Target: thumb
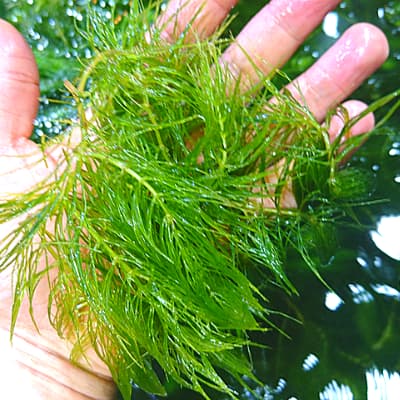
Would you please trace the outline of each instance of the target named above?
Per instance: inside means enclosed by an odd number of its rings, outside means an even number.
[[[28,45],[20,33],[11,25],[4,20],[0,20],[0,146],[14,142],[20,138],[28,138],[31,134],[34,120],[38,110],[39,86],[39,78],[38,69],[32,52]]]

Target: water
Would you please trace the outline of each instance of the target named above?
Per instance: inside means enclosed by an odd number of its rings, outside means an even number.
[[[372,174],[375,202],[358,210],[356,215],[361,224],[350,227],[337,227],[337,243],[327,256],[328,261],[320,271],[327,285],[322,284],[294,255],[287,264],[288,272],[299,293],[298,297],[289,298],[272,287],[265,288],[275,308],[293,317],[298,321],[276,316],[276,322],[288,337],[273,332],[257,337],[268,348],[254,351],[254,364],[257,374],[266,382],[266,386],[254,388],[254,393],[238,388],[241,399],[279,399],[392,400],[397,399],[400,392],[400,279],[400,131],[400,119],[398,115],[354,156],[350,164],[363,167]],[[61,105],[66,95],[63,85],[64,79],[73,80],[78,68],[78,57],[92,57],[83,40],[72,26],[83,19],[84,1],[62,0],[47,7],[41,7],[42,0],[29,0],[21,6],[21,0],[0,1],[0,12],[21,28],[34,49],[39,61],[42,78],[42,95],[40,112],[35,124],[35,137],[58,135],[64,129],[63,119],[74,117],[72,109]],[[370,102],[400,86],[400,7],[397,1],[368,1],[343,1],[340,7],[329,15],[322,26],[299,51],[296,57],[286,65],[285,70],[292,78],[316,60],[349,25],[357,21],[369,21],[380,26],[389,36],[392,52],[384,67],[372,77],[355,93],[355,97]],[[244,23],[265,1],[253,0],[250,7],[248,1],[242,1],[237,8],[241,16],[234,23],[232,29],[237,32]],[[198,395],[177,388],[171,382],[169,399],[199,399]],[[110,9],[114,1],[99,1],[96,5],[105,18],[111,18]],[[134,400],[155,398],[135,389]],[[116,2],[121,15],[128,0]],[[213,394],[212,399],[223,400],[223,396]]]

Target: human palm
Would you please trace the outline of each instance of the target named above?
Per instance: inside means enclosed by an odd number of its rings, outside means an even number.
[[[38,73],[32,52],[17,31],[4,21],[0,23],[0,200],[10,195],[24,192],[51,174],[57,164],[62,144],[47,148],[44,155],[41,148],[29,139],[38,105]],[[234,76],[239,75],[245,88],[257,83],[260,69],[265,75],[283,65],[307,36],[320,22],[325,15],[338,4],[339,0],[273,0],[248,24],[221,58],[221,62]],[[349,29],[337,43],[309,69],[288,86],[295,98],[304,103],[322,124],[326,114],[349,96],[386,58],[388,49],[385,37],[377,28],[367,24],[359,24]],[[50,366],[60,369],[66,387],[79,387],[75,392],[60,391],[58,398],[84,398],[97,390],[96,398],[109,398],[113,390],[106,378],[107,372],[100,362],[93,359],[91,377],[96,383],[88,386],[82,383],[89,380],[86,372],[79,368],[66,367],[66,359],[69,349],[67,344],[58,337],[48,321],[47,310],[49,289],[47,281],[43,279],[35,295],[33,306],[36,323],[42,335],[38,334],[30,316],[28,304],[22,306],[15,333],[16,352],[9,354],[17,366],[26,366],[25,371],[39,366],[30,366],[21,354],[29,354],[35,349],[41,349],[36,356],[38,362],[44,364],[43,374],[47,375],[45,388],[36,389],[43,383],[27,376],[36,392],[36,398],[52,398],[57,391],[59,381],[54,379],[46,368],[46,357],[51,353],[55,358]],[[188,1],[172,0],[156,24],[163,27],[163,35],[167,41],[172,41],[182,33],[195,14],[197,16],[191,27],[194,37],[206,37],[211,34],[226,16],[238,0],[194,0]],[[12,295],[11,269],[7,269],[0,274],[0,332],[5,333],[9,329],[11,317]],[[366,132],[373,128],[373,115],[367,115],[352,128],[352,135]],[[358,115],[366,106],[359,101],[348,101],[344,103],[350,116]],[[0,227],[0,243],[6,239],[7,235],[19,221],[5,221]],[[332,137],[340,131],[343,122],[339,116],[331,120],[330,130]],[[292,205],[294,200],[289,192],[287,202]],[[3,342],[2,346],[8,351],[9,347]],[[9,375],[17,370],[9,369]],[[177,13],[182,4],[186,5]]]

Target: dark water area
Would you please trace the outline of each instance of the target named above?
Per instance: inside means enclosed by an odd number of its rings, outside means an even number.
[[[398,112],[349,160],[349,166],[359,167],[372,177],[370,203],[356,210],[354,218],[359,224],[334,226],[334,241],[320,250],[324,256],[319,269],[325,285],[294,255],[288,258],[287,271],[300,295],[289,297],[270,287],[264,288],[274,307],[293,318],[275,316],[275,322],[285,334],[269,332],[256,339],[267,347],[253,350],[253,361],[256,373],[267,385],[256,387],[250,385],[254,391],[237,388],[240,399],[303,400],[315,399],[328,400],[394,400],[400,397],[400,112]],[[83,18],[85,1],[61,0],[57,2],[9,0],[0,2],[0,13],[19,27],[28,39],[37,56],[42,78],[42,93],[40,113],[36,122],[35,137],[58,135],[63,129],[63,119],[73,116],[73,110],[63,103],[66,95],[63,88],[63,80],[74,78],[79,68],[78,58],[88,58],[92,55],[74,28]],[[400,3],[396,1],[373,0],[369,1],[354,0],[344,2],[326,18],[323,25],[311,36],[285,68],[285,72],[292,78],[309,66],[326,50],[347,27],[359,21],[370,22],[379,26],[389,38],[391,51],[388,61],[353,96],[370,103],[400,87]],[[238,15],[232,26],[232,32],[238,32],[243,25],[267,1],[254,0],[241,2],[236,8]],[[198,394],[178,389],[171,383],[169,399],[199,400]],[[122,12],[129,1],[98,1],[97,8],[107,18],[111,18],[109,10],[115,2]],[[132,394],[135,400],[156,398],[137,390]],[[387,108],[376,113],[378,121],[387,112]],[[211,399],[224,400],[224,396],[211,393]]]

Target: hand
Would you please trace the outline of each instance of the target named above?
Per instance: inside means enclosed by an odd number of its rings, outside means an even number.
[[[38,332],[31,319],[28,303],[22,305],[11,348],[9,340],[9,330],[11,318],[11,306],[13,302],[11,291],[11,268],[0,273],[0,373],[2,377],[1,394],[10,393],[10,398],[53,399],[69,400],[94,398],[99,399],[110,399],[116,391],[107,369],[94,354],[90,356],[90,365],[82,359],[82,366],[74,366],[69,362],[70,347],[66,341],[60,339],[48,320],[47,311],[49,289],[47,280],[40,281],[33,305]],[[45,162],[42,153],[38,146],[28,139],[32,131],[32,124],[38,108],[39,80],[37,68],[32,52],[19,33],[8,23],[0,20],[0,86],[2,94],[0,98],[0,200],[10,194],[24,192],[48,175],[55,166],[57,150],[56,146],[49,151]],[[0,226],[0,248],[2,243],[18,221],[8,221]]]
[[[23,386],[20,382],[24,381],[31,391],[30,396],[37,399],[48,398],[83,399],[91,396],[99,399],[112,397],[113,389],[104,366],[93,357],[89,366],[85,366],[90,372],[68,364],[66,360],[69,349],[67,344],[56,335],[47,318],[48,282],[42,280],[34,301],[34,313],[41,335],[37,332],[30,318],[28,304],[23,305],[15,333],[14,349],[7,345],[7,332],[10,322],[11,293],[10,270],[1,273],[0,288],[0,312],[1,354],[8,354],[0,362],[5,382],[18,381],[10,388],[14,391]],[[57,163],[57,147],[47,150],[46,161],[42,161],[42,153],[36,145],[29,140],[38,100],[38,73],[32,53],[17,31],[5,22],[0,22],[0,51],[1,96],[0,103],[0,200],[9,194],[25,191],[52,171]],[[321,21],[325,14],[338,4],[339,0],[273,0],[249,23],[223,55],[221,61],[234,75],[241,74],[246,87],[257,83],[258,77],[247,57],[251,57],[258,67],[266,74],[284,64],[306,37]],[[327,112],[335,107],[355,90],[362,81],[381,65],[388,53],[388,46],[384,35],[376,28],[367,24],[358,24],[348,30],[338,42],[310,68],[289,85],[289,89],[300,102],[304,102],[322,124]],[[200,7],[204,3],[191,28],[193,36],[205,37],[214,31],[235,4],[237,0],[193,0],[188,2],[183,0],[172,0],[157,23],[165,27],[163,34],[166,40],[172,41],[179,36]],[[352,135],[372,130],[374,124],[373,115],[367,115],[352,128]],[[366,107],[362,102],[348,101],[344,104],[351,116],[355,116]],[[17,221],[10,221],[0,226],[0,241],[4,239]],[[330,130],[333,136],[339,132],[342,123],[339,116],[332,121]],[[287,204],[294,201],[289,191]],[[249,54],[244,56],[242,48]]]

